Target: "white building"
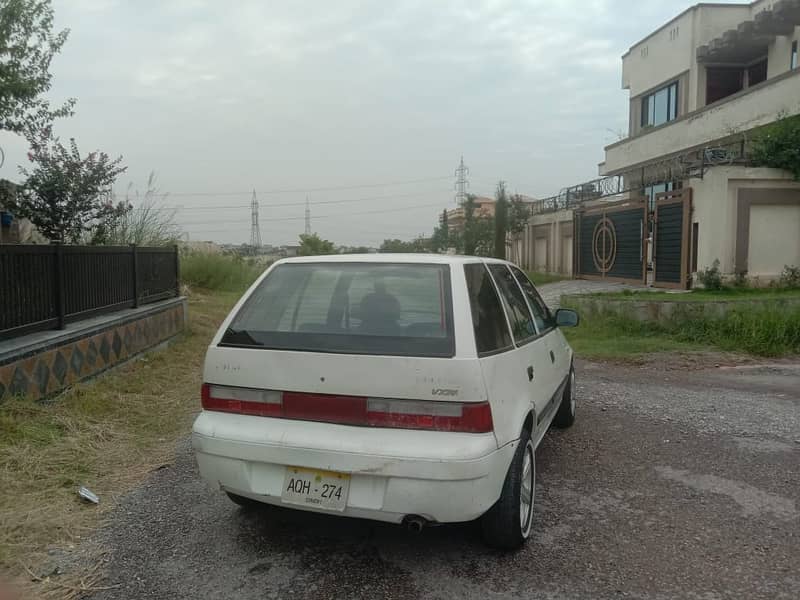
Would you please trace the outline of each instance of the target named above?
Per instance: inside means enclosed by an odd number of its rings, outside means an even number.
[[[798,66],[798,43],[800,39],[800,0],[760,0],[751,4],[699,4],[685,11],[631,47],[622,60],[622,86],[630,92],[629,137],[605,147],[605,161],[599,165],[600,175],[621,177],[632,201],[645,195],[652,211],[658,193],[690,188],[688,217],[684,230],[684,254],[681,267],[684,284],[690,274],[719,260],[724,274],[742,273],[765,280],[778,276],[784,265],[800,265],[800,185],[785,171],[747,166],[744,157],[754,130],[786,116],[800,115],[800,70]],[[645,242],[644,257],[653,256]]]

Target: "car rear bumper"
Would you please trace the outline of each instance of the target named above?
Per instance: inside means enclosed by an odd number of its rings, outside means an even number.
[[[435,522],[456,522],[472,520],[480,516],[497,501],[517,442],[498,448],[493,434],[473,434],[367,428],[235,415],[205,411],[196,420],[193,430],[193,443],[201,476],[212,484],[234,493],[272,504],[280,504],[286,466],[296,466],[351,474],[349,497],[343,515],[400,523],[405,515],[418,515]]]

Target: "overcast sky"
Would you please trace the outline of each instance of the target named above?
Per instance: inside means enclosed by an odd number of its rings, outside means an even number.
[[[462,154],[470,170],[470,192],[490,196],[498,179],[507,181],[510,190],[541,198],[596,176],[604,147],[626,129],[626,92],[621,90],[621,55],[637,41],[693,3],[683,0],[419,0],[409,1],[191,0],[53,0],[58,26],[72,29],[67,44],[53,64],[53,98],[77,97],[76,116],[57,122],[56,131],[62,138],[75,137],[83,153],[98,149],[123,157],[128,169],[114,189],[123,195],[129,183],[143,190],[150,171],[156,171],[166,206],[182,206],[177,218],[190,239],[240,243],[250,240],[250,195],[255,187],[260,205],[261,232],[263,243],[294,243],[303,229],[305,196],[311,199],[313,231],[341,245],[378,245],[385,237],[409,238],[432,230],[439,211],[453,206],[453,173]],[[0,177],[18,180],[17,165],[25,160],[26,144],[5,134],[0,140],[7,156]]]

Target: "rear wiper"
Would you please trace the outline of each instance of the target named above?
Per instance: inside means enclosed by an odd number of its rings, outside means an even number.
[[[221,342],[226,344],[247,345],[263,346],[263,343],[259,342],[248,332],[244,330],[236,330],[229,327],[223,336]]]

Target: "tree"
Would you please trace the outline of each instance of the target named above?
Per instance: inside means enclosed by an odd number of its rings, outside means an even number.
[[[508,208],[507,225],[508,234],[512,240],[519,240],[526,227],[531,214],[530,206],[523,201],[522,197],[515,194],[512,198]],[[515,260],[520,260],[518,255]]]
[[[447,210],[443,210],[439,226],[435,227],[430,240],[430,247],[432,251],[437,252],[447,251],[450,247],[450,235],[448,221]]]
[[[384,253],[425,253],[431,251],[431,240],[423,237],[418,237],[410,241],[404,241],[397,239],[385,239],[379,248],[379,252]]]
[[[56,118],[71,115],[75,100],[71,99],[59,108],[53,109],[43,96],[51,87],[50,65],[53,57],[58,53],[68,37],[68,29],[53,34],[53,10],[49,0],[4,0],[0,6],[0,129],[20,133],[29,128],[41,128],[50,123]]]
[[[494,245],[494,257],[500,259],[506,259],[507,218],[508,202],[506,195],[505,182],[501,181],[497,184],[496,197],[495,220]]]
[[[316,232],[312,234],[302,234],[299,236],[300,240],[300,247],[298,251],[298,255],[303,256],[310,256],[334,254],[335,252],[335,247],[333,243],[327,240],[320,238]]]
[[[111,160],[106,153],[96,151],[82,158],[75,141],[72,137],[68,148],[62,145],[58,138],[52,137],[50,127],[28,135],[31,148],[27,156],[35,166],[30,171],[20,166],[20,172],[25,178],[12,204],[12,209],[18,216],[29,219],[45,237],[54,242],[78,243],[85,232],[95,229],[99,224],[109,222],[130,209],[124,201],[115,205],[112,201],[111,188],[117,176],[127,169],[121,165],[122,157]]]
[[[462,236],[463,252],[466,255],[475,255],[476,251],[477,243],[474,219],[475,203],[475,197],[470,194],[463,203],[462,206],[464,213],[464,228]]]

